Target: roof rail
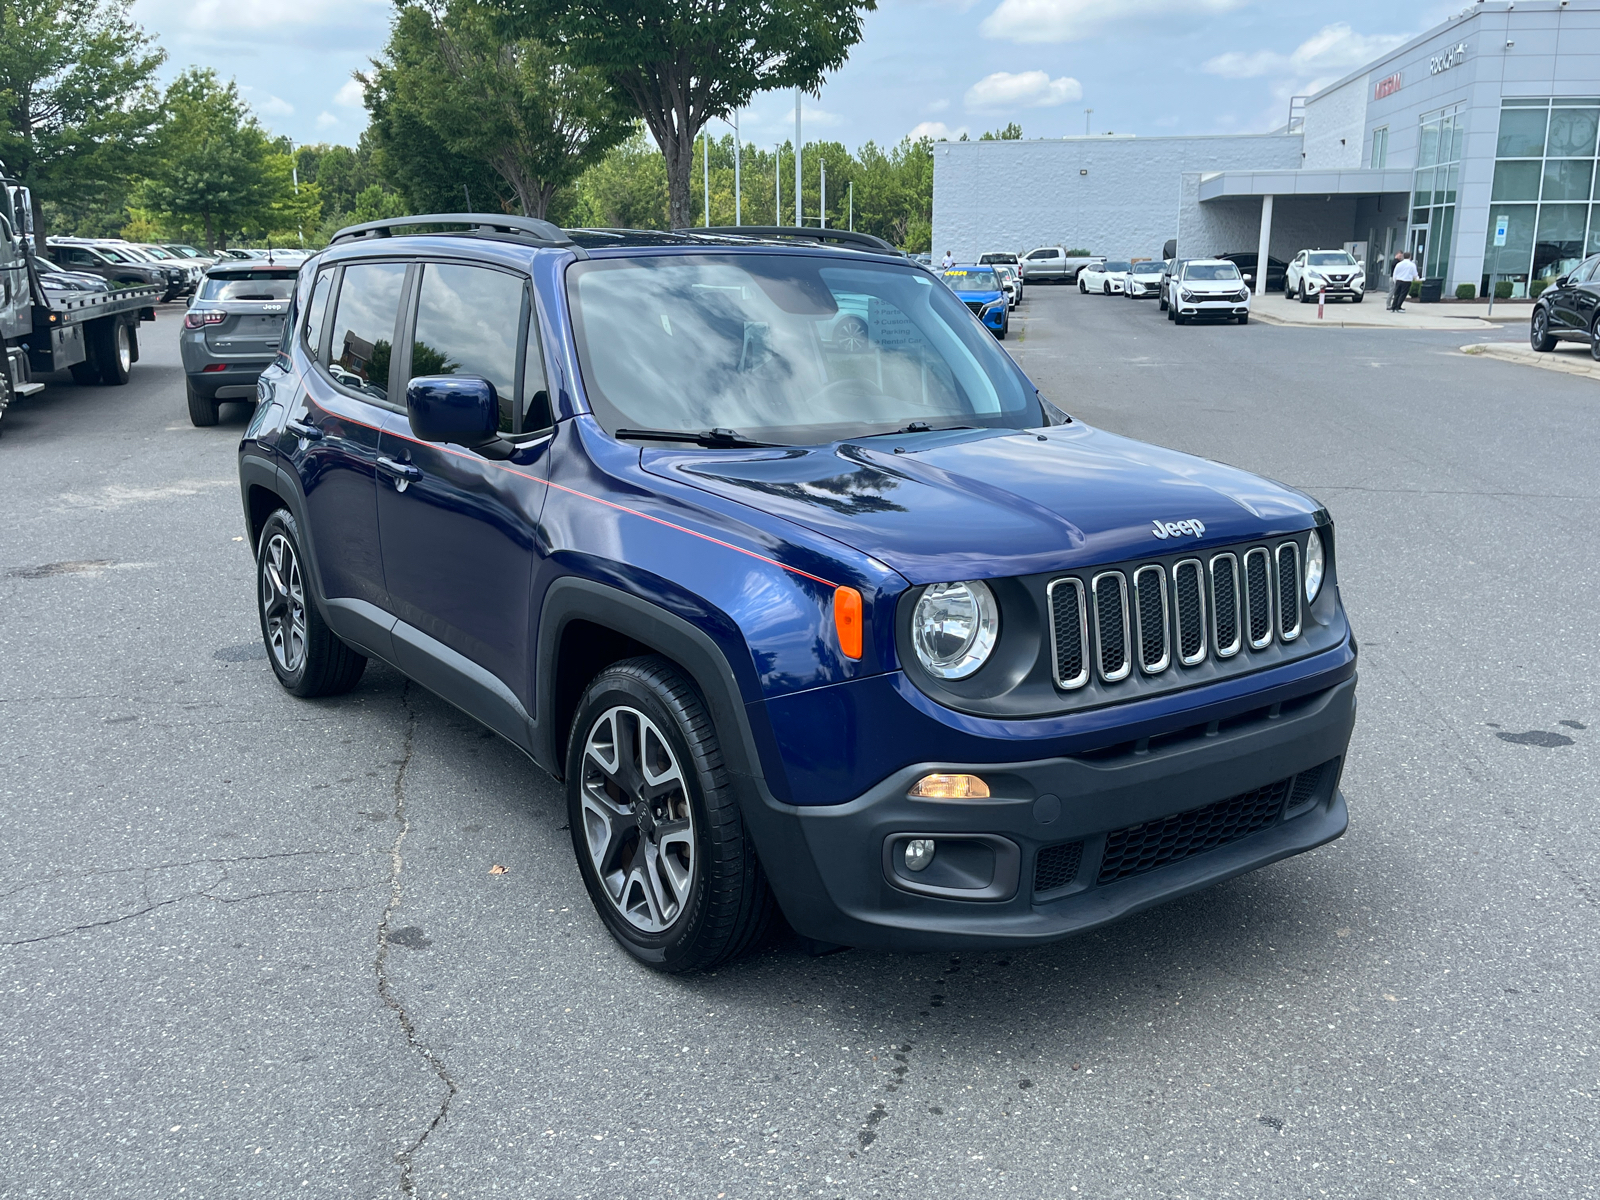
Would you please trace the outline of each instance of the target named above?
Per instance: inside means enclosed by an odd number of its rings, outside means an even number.
[[[741,225],[737,226],[715,226],[677,229],[673,231],[686,234],[706,233],[720,235],[744,236],[761,239],[781,238],[833,244],[873,252],[904,256],[902,252],[886,241],[873,235],[854,231],[823,228]]]
[[[447,213],[443,214],[426,214],[372,221],[339,229],[329,244],[396,236],[394,230],[427,225],[462,225],[470,227],[459,232],[468,236],[531,241],[543,246],[568,247],[575,245],[562,229],[548,221],[530,217],[475,213]]]

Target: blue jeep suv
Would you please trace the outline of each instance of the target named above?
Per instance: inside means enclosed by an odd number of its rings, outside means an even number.
[[[659,970],[705,969],[753,944],[777,914],[816,942],[909,949],[1025,946],[1055,940],[1330,841],[1347,827],[1339,779],[1355,716],[1356,645],[1337,594],[1335,532],[1324,508],[1283,484],[1088,427],[1042,397],[979,320],[933,273],[865,236],[568,231],[525,218],[448,214],[352,226],[304,265],[238,461],[263,634],[278,681],[300,697],[349,690],[375,656],[509,739],[565,786],[577,863],[598,912],[623,947]]]

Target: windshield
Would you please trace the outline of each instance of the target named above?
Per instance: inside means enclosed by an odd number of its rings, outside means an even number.
[[[1315,267],[1355,267],[1355,261],[1348,253],[1341,252],[1313,252],[1308,255],[1308,265]]]
[[[1240,279],[1238,268],[1231,263],[1221,263],[1219,264],[1192,264],[1186,267],[1183,278],[1187,281],[1236,281]]]
[[[1159,275],[1163,273],[1164,263],[1158,259],[1154,261],[1144,261],[1133,264],[1131,270],[1136,275]]]
[[[943,278],[952,289],[958,291],[995,291],[1000,289],[1000,283],[996,274],[992,269],[974,268],[961,268],[943,272]]]
[[[1131,269],[1131,264],[1126,261],[1108,261],[1099,268],[1100,271],[1111,274],[1125,273]]]
[[[196,258],[201,257],[198,251],[191,247],[184,245],[171,245],[167,248],[176,254],[188,258]]]
[[[1017,256],[1013,254],[990,253],[982,255],[979,260],[980,264],[1011,264],[1017,262]]]
[[[733,254],[592,259],[569,268],[568,286],[582,376],[596,417],[607,430],[639,428],[693,432],[724,427],[761,442],[809,444],[897,431],[909,425],[1030,428],[1045,421],[1039,403],[993,338],[952,293],[919,270],[798,255]]]
[[[226,276],[210,276],[203,283],[199,298],[216,301],[269,301],[286,300],[292,297],[295,283],[295,275],[282,272],[251,271],[231,273]]]
[[[139,248],[141,252],[149,257],[159,260],[168,259],[174,257],[171,253],[158,247],[152,246],[144,246]]]

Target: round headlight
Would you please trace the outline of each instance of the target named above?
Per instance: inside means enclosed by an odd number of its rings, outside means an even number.
[[[912,614],[911,635],[914,651],[923,667],[939,679],[964,679],[979,669],[990,656],[997,638],[999,620],[997,606],[992,594],[985,584],[974,581],[930,585],[923,593]]]
[[[1325,573],[1325,554],[1322,541],[1318,533],[1313,529],[1308,538],[1305,555],[1304,588],[1306,601],[1310,603],[1314,601],[1320,592]]]

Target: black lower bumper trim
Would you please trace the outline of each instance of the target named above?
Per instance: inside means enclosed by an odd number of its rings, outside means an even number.
[[[904,950],[1026,946],[1058,940],[1324,844],[1343,834],[1349,819],[1338,776],[1354,725],[1356,680],[1351,677],[1267,718],[1202,739],[1107,761],[1070,758],[1006,764],[916,763],[849,804],[810,808],[747,803],[746,816],[785,915],[800,934],[821,941]],[[898,882],[883,849],[910,835],[969,847],[978,834],[1015,843],[1022,855],[1019,885],[1008,895],[974,889],[972,899],[917,894]],[[968,771],[982,775],[991,785],[991,800],[955,803],[911,799],[905,794],[915,778],[932,771]]]

